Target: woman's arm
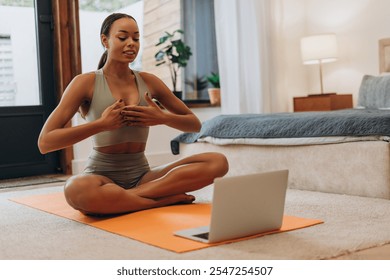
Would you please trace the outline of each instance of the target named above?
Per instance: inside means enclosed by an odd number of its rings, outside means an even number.
[[[196,132],[200,130],[201,124],[199,120],[187,106],[179,99],[173,95],[173,94],[163,82],[154,75],[142,72],[141,75],[147,85],[150,92],[144,95],[146,100],[149,104],[149,106],[126,106],[123,112],[122,112],[128,122],[128,125],[139,125],[150,126],[163,124],[185,132]],[[167,110],[163,110],[151,100],[153,98],[157,99]]]
[[[94,78],[94,74],[83,74],[74,78],[72,82],[69,84],[64,93],[59,104],[49,117],[43,127],[38,140],[38,145],[39,149],[43,154],[61,149],[70,146],[95,134],[103,131],[117,128],[125,124],[120,114],[123,106],[123,102],[118,101],[104,111],[101,118],[95,121],[85,124],[73,127],[64,127],[77,112],[82,103],[88,98],[88,94],[93,90]]]

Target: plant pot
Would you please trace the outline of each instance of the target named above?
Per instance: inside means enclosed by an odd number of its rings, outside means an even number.
[[[221,104],[220,89],[221,88],[209,88],[208,91],[211,105],[219,105]]]
[[[181,100],[182,100],[182,91],[173,91],[173,94],[178,98]]]

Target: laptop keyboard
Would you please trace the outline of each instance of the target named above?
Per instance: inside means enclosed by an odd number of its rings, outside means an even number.
[[[195,237],[201,238],[207,240],[209,239],[209,232],[204,233],[192,235]]]

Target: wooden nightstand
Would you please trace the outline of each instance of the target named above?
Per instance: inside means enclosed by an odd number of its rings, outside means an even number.
[[[322,95],[310,95],[306,97],[293,97],[294,107],[294,112],[309,111],[326,111],[344,109],[353,108],[352,94],[324,94]]]

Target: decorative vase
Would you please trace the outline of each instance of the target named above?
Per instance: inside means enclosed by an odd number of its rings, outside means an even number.
[[[221,104],[220,93],[220,88],[209,88],[208,91],[211,105],[212,105],[216,106]]]

